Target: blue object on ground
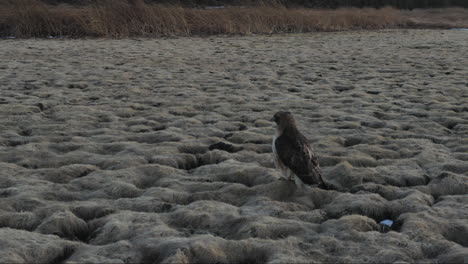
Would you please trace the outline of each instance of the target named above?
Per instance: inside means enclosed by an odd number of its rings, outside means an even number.
[[[391,227],[393,223],[393,221],[391,220],[386,219],[388,220],[384,220],[379,223],[382,224],[383,224],[389,227]]]
[[[468,28],[454,28],[451,30],[461,30],[468,31]]]

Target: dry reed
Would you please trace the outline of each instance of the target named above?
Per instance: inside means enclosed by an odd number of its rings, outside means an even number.
[[[409,11],[401,11],[391,8],[374,9],[370,8],[359,9],[353,8],[330,10],[319,10],[300,8],[286,8],[278,4],[249,7],[231,7],[220,9],[198,9],[145,3],[143,0],[102,0],[92,4],[78,7],[66,5],[53,6],[45,4],[39,0],[10,0],[0,5],[0,36],[14,36],[20,38],[57,36],[76,37],[84,37],[88,36],[117,38],[134,37],[181,36],[223,34],[266,34],[290,32],[333,31],[363,29],[377,29],[427,25],[427,23],[410,19]],[[463,9],[452,9],[464,14],[468,13]]]

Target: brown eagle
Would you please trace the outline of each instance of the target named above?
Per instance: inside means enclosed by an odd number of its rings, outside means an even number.
[[[318,161],[316,156],[310,144],[305,136],[297,129],[295,120],[293,116],[290,112],[281,111],[276,113],[275,113],[271,121],[273,121],[277,124],[276,133],[274,137],[272,147],[276,166],[288,180],[295,180],[295,175],[304,183],[310,185],[318,184],[319,188],[328,189],[328,185],[323,181]]]

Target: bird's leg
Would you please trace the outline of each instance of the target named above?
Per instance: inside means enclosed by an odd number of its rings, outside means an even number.
[[[288,181],[289,180],[288,178],[288,174],[289,174],[287,169],[282,168],[281,170],[283,177],[280,177],[279,179],[284,181]]]
[[[290,170],[289,169],[287,175],[288,173],[288,180],[290,181],[294,181],[294,173]]]

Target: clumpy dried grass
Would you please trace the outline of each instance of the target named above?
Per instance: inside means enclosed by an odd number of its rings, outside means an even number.
[[[83,220],[77,217],[72,213],[68,211],[60,211],[55,213],[47,218],[38,226],[36,230],[40,233],[45,234],[52,234],[57,235],[63,238],[74,240],[85,240],[89,234],[89,229],[87,223]]]
[[[30,232],[8,228],[0,228],[0,244],[2,245],[0,248],[0,263],[61,263],[71,255],[80,244],[62,239],[58,239],[54,236],[47,236],[34,232]]]
[[[65,5],[53,6],[45,4],[39,0],[8,0],[0,4],[0,36],[13,36],[21,38],[58,36],[77,37],[108,37],[112,38],[137,37],[178,36],[224,34],[266,34],[292,32],[333,31],[363,29],[377,29],[403,27],[445,27],[456,25],[464,25],[467,11],[463,9],[447,9],[452,16],[447,15],[445,11],[434,11],[418,10],[413,12],[407,11],[399,11],[392,8],[372,9],[345,8],[334,10],[319,10],[300,8],[287,8],[281,5],[263,5],[247,7],[231,7],[220,9],[199,9],[146,3],[142,0],[104,0],[82,6],[73,6]],[[438,19],[428,22],[427,17],[435,12]]]
[[[33,213],[29,212],[1,212],[0,215],[0,226],[1,228],[10,227],[8,228],[23,229],[29,231],[33,230],[39,225],[40,221]]]

